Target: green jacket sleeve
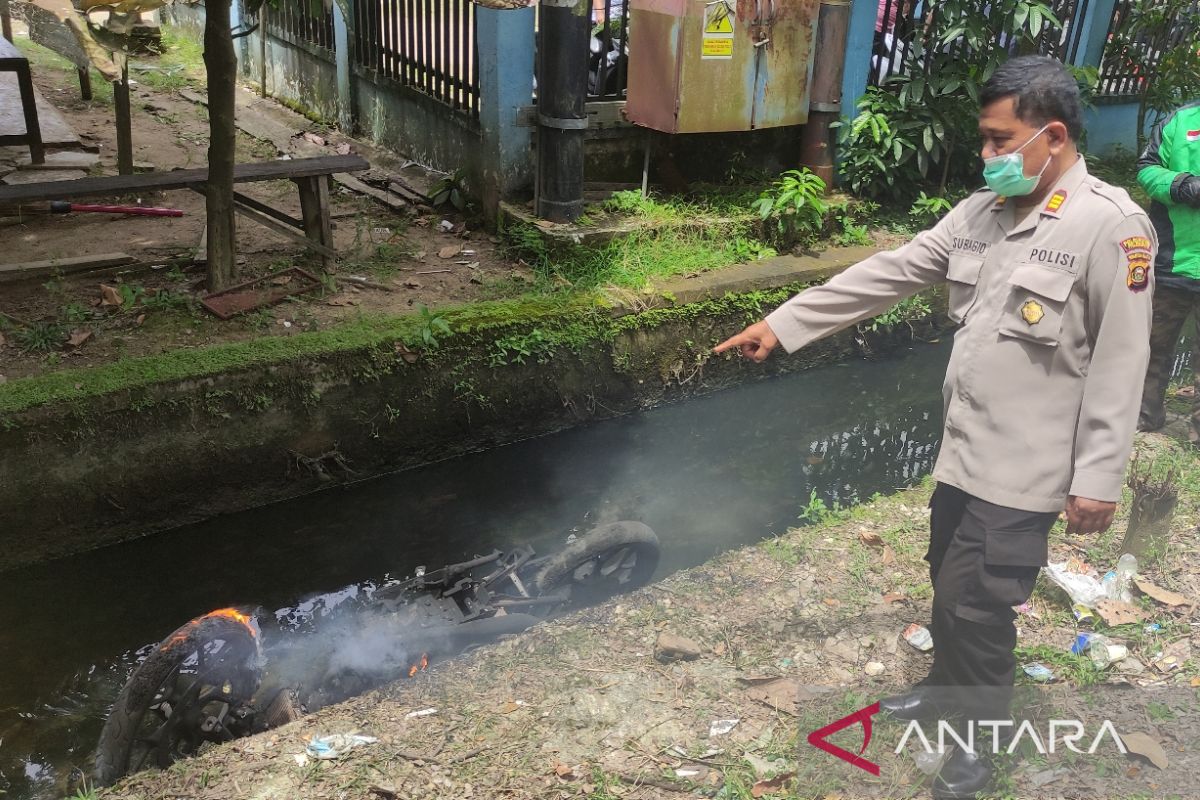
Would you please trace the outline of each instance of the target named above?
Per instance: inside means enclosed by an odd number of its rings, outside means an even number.
[[[1141,186],[1153,200],[1166,204],[1176,204],[1171,194],[1171,188],[1183,173],[1169,168],[1171,162],[1170,137],[1164,142],[1163,134],[1166,128],[1172,126],[1175,120],[1175,113],[1154,127],[1146,148],[1137,161],[1137,179]]]

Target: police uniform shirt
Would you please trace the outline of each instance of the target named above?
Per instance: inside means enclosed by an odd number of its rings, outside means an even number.
[[[933,477],[989,502],[1032,512],[1060,511],[1068,494],[1101,501],[1118,501],[1131,445],[1149,351],[1153,255],[1158,243],[1147,215],[1125,192],[1090,175],[1081,156],[1040,206],[1017,219],[1015,204],[984,188],[963,200],[933,228],[895,251],[877,254],[851,267],[824,284],[801,292],[765,318],[787,352],[882,312],[926,286],[946,282],[950,319],[959,324],[944,384],[944,435]]]

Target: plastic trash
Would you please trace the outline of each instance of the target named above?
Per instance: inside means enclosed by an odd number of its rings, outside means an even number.
[[[709,733],[710,737],[727,734],[733,730],[739,723],[741,719],[720,719],[711,721]]]
[[[1114,642],[1103,634],[1092,634],[1086,650],[1087,654],[1097,669],[1104,669],[1116,662],[1125,659],[1128,655],[1128,650],[1126,646]]]
[[[1089,575],[1068,571],[1065,562],[1047,564],[1045,571],[1049,578],[1064,590],[1071,598],[1073,603],[1082,605],[1088,608],[1094,608],[1097,601],[1105,597],[1104,588],[1100,581]]]
[[[1096,634],[1084,632],[1077,635],[1070,648],[1070,652],[1075,655],[1085,655],[1089,644],[1095,638]]]
[[[1077,603],[1072,606],[1072,612],[1077,622],[1081,624],[1091,624],[1095,622],[1096,617],[1092,610],[1082,604]]]
[[[1132,585],[1137,573],[1137,559],[1132,554],[1126,553],[1120,557],[1115,570],[1118,594],[1116,598],[1125,602],[1132,602]]]
[[[1022,665],[1023,672],[1036,682],[1050,682],[1054,680],[1054,673],[1042,663],[1033,663]]]
[[[336,759],[358,746],[374,743],[378,741],[377,737],[348,734],[338,734],[324,737],[313,737],[309,742],[306,748],[307,755],[323,760]]]
[[[438,714],[438,709],[430,707],[432,708],[427,708],[410,712],[405,715],[406,719],[418,718]]]
[[[904,639],[913,647],[923,652],[927,652],[933,649],[934,646],[931,633],[926,627],[913,623],[906,628],[903,633]]]
[[[939,769],[947,754],[947,751],[918,749],[914,753],[914,758],[917,768],[924,774],[928,776],[936,773]]]

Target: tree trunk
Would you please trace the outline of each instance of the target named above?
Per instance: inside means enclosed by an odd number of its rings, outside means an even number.
[[[204,37],[204,59],[207,76],[210,141],[208,153],[209,168],[206,195],[208,235],[207,240],[207,271],[209,291],[216,291],[234,283],[236,277],[235,224],[233,197],[233,176],[236,136],[234,103],[237,65],[231,34],[231,0],[209,0],[206,4],[206,23]]]

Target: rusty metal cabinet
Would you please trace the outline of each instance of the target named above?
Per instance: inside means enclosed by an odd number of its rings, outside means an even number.
[[[635,124],[670,133],[738,131],[806,123],[819,0],[631,0],[629,76],[626,115]]]

